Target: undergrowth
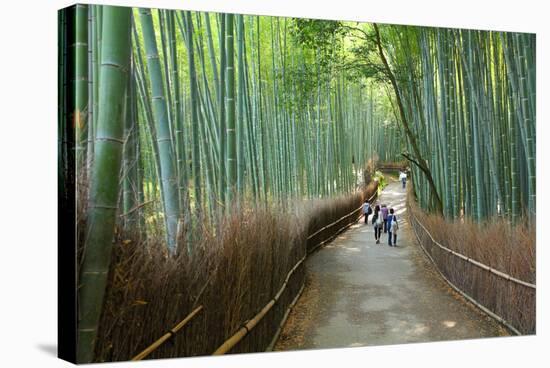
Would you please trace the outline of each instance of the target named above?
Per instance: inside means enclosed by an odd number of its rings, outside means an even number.
[[[200,233],[194,235],[190,253],[179,250],[176,256],[169,256],[162,237],[156,236],[142,240],[139,234],[117,232],[106,294],[96,347],[95,362],[128,360],[147,347],[187,316],[197,306],[202,305],[203,309],[186,327],[147,358],[158,358],[209,355],[240,328],[244,322],[255,316],[275,295],[292,267],[319,242],[330,238],[345,225],[357,220],[360,211],[309,239],[308,235],[359,208],[363,200],[371,196],[376,190],[377,183],[374,182],[357,193],[332,199],[302,202],[290,209],[251,206],[233,210],[216,225],[205,223]],[[304,267],[300,266],[293,274],[280,299],[252,331],[232,349],[231,353],[264,351],[276,332],[287,308],[297,294],[304,281]],[[187,249],[186,238],[181,236],[178,242],[178,250]],[[81,227],[86,219],[81,219]]]
[[[409,191],[409,205],[413,215],[424,225],[437,242],[446,247],[497,270],[524,281],[535,284],[536,275],[535,271],[536,261],[535,246],[536,235],[534,221],[520,224],[514,226],[504,219],[491,219],[479,224],[468,219],[449,221],[440,216],[426,213],[419,208]],[[435,247],[420,227],[416,227],[423,243],[445,276],[458,287],[486,307],[506,320],[522,333],[529,334],[535,333],[535,306],[536,302],[535,291],[495,275]]]

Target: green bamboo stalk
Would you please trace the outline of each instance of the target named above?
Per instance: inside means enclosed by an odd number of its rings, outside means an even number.
[[[124,219],[124,227],[128,230],[134,230],[138,224],[137,220],[140,212],[134,211],[135,206],[143,202],[139,202],[138,191],[139,184],[138,173],[139,160],[138,159],[138,149],[139,133],[137,123],[135,80],[133,76],[133,64],[131,61],[130,74],[127,83],[127,89],[125,105],[124,130],[123,166],[123,214],[126,214]]]
[[[195,202],[195,209],[200,212],[202,203],[201,166],[200,159],[200,137],[198,115],[198,110],[199,104],[197,86],[197,77],[195,67],[193,25],[192,17],[190,12],[184,12],[183,16],[185,27],[188,55],[189,80],[190,88],[191,119],[192,135],[192,139],[193,143],[192,148],[192,161]]]
[[[119,188],[119,175],[122,157],[124,119],[124,95],[131,53],[130,26],[131,8],[104,6],[103,11],[103,32],[105,36],[102,44],[101,63],[101,84],[99,96],[98,127],[95,144],[94,161],[91,176],[87,223],[87,235],[79,281],[79,307],[77,363],[90,363],[94,358],[94,348],[110,262]]]
[[[176,146],[175,148],[177,161],[178,181],[178,188],[180,200],[180,211],[182,211],[182,216],[187,216],[186,212],[189,204],[188,179],[188,168],[186,165],[186,145],[184,136],[183,107],[180,89],[180,80],[177,41],[177,36],[175,28],[175,11],[168,11],[167,15],[168,33],[167,31],[170,53],[171,79],[173,87],[173,102],[174,120],[173,124],[174,128]]]
[[[230,204],[235,199],[237,187],[237,146],[236,137],[235,86],[234,57],[234,16],[231,14],[225,14],[225,20],[226,24],[225,35],[226,59],[226,102],[226,126],[227,148],[227,174],[226,199]]]
[[[226,51],[226,18],[223,14],[220,16],[219,37],[220,63],[219,83],[220,81],[220,86],[218,90],[218,100],[219,116],[218,120],[219,150],[219,172],[218,176],[219,180],[218,186],[220,191],[220,195],[219,200],[222,204],[226,204],[227,188],[227,175],[226,170],[227,150],[227,146],[226,142],[227,138],[226,133],[226,80],[227,56]]]
[[[246,162],[244,153],[244,149],[246,145],[245,138],[245,118],[244,114],[245,104],[245,76],[244,53],[244,23],[242,15],[236,15],[236,24],[235,24],[237,40],[237,75],[236,104],[237,108],[236,113],[236,129],[235,136],[237,147],[236,157],[237,161],[237,183],[236,190],[240,197],[242,197],[244,193],[245,179],[245,168]]]
[[[178,185],[175,161],[172,148],[171,137],[164,87],[159,57],[151,12],[149,9],[140,9],[139,11],[149,74],[149,80],[151,87],[151,102],[156,129],[156,136],[159,154],[161,181],[162,179],[162,193],[165,212],[166,238],[168,248],[171,252],[175,252],[178,221],[180,214],[179,206]]]
[[[77,4],[71,8],[70,13],[73,28],[69,34],[69,48],[74,62],[71,72],[71,83],[74,95],[71,104],[72,125],[74,125],[76,137],[75,143],[77,168],[81,168],[85,169],[86,157],[86,151],[88,136],[88,67],[88,5]]]
[[[88,52],[88,104],[87,102],[88,110],[88,114],[87,121],[89,126],[87,130],[86,166],[86,172],[89,174],[93,160],[94,143],[95,135],[95,114],[97,110],[95,105],[98,103],[93,99],[98,97],[94,92],[94,81],[97,82],[96,69],[97,62],[96,57],[96,53],[94,49],[95,29],[95,17],[94,6],[89,6],[88,13],[88,38],[87,42]]]

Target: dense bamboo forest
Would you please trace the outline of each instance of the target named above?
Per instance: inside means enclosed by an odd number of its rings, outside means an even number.
[[[150,222],[165,221],[168,246],[172,248],[179,220],[198,216],[214,219],[218,208],[242,199],[258,202],[285,201],[291,198],[314,198],[352,191],[357,183],[357,177],[369,158],[377,152],[384,161],[395,159],[401,143],[395,118],[385,96],[366,80],[349,81],[353,76],[337,66],[339,54],[345,53],[343,37],[305,46],[300,41],[297,26],[291,19],[214,15],[187,12],[134,10],[131,23],[132,40],[126,84],[117,88],[123,88],[123,124],[115,138],[112,132],[103,132],[99,122],[101,107],[101,54],[103,13],[101,6],[80,6],[74,16],[80,18],[79,50],[74,50],[78,63],[76,73],[74,108],[70,107],[77,130],[77,159],[82,178],[92,177],[96,137],[119,139],[125,143],[122,157],[121,208],[126,214],[138,203],[155,203],[141,210]],[[132,225],[139,213],[135,212],[126,221]],[[114,33],[115,47],[119,49],[120,37]]]
[[[536,107],[535,35],[527,34],[393,25],[89,5],[78,5],[59,12],[59,169],[60,197],[69,197],[71,183],[77,186],[79,309],[79,362],[130,359],[129,352],[117,353],[98,340],[112,338],[101,325],[113,293],[114,266],[125,246],[155,247],[149,244],[162,244],[165,260],[185,258],[185,264],[205,265],[209,244],[225,239],[224,224],[232,218],[255,223],[246,213],[275,213],[279,217],[298,218],[311,203],[333,203],[334,198],[353,198],[341,214],[359,206],[380,162],[397,163],[410,167],[415,197],[422,209],[442,216],[447,221],[505,221],[514,224],[534,219],[536,211],[535,143]],[[214,341],[178,353],[189,355],[203,354],[225,336]],[[224,324],[227,334],[243,321]],[[285,263],[276,270],[282,274],[291,269]],[[278,222],[273,236],[286,231]],[[172,321],[171,314],[160,327],[167,328]],[[296,256],[289,251],[281,251],[289,260]],[[325,224],[342,215],[329,215]],[[274,273],[276,261],[268,263]]]
[[[400,45],[400,50],[387,48],[394,69],[405,112],[401,119],[411,122],[408,144],[421,165],[414,165],[417,194],[423,207],[429,207],[431,201],[439,202],[446,217],[455,218],[463,214],[481,220],[496,216],[508,217],[515,223],[521,215],[534,217],[536,204],[535,147],[536,98],[535,93],[535,39],[533,35],[463,30],[438,30],[409,27],[404,30],[394,27],[387,32],[387,43]],[[422,175],[422,160],[426,161],[431,175]],[[436,190],[427,185],[432,179]]]

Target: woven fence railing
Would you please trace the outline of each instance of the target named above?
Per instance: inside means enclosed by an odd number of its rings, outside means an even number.
[[[290,270],[287,274],[281,286],[275,295],[257,314],[250,319],[244,322],[238,330],[228,339],[223,344],[219,346],[213,354],[218,355],[224,354],[230,351],[250,333],[262,320],[281,298],[289,285],[293,275],[296,274],[309,255],[322,246],[333,240],[339,234],[354,223],[357,222],[362,215],[355,217],[351,217],[363,208],[360,206],[352,211],[329,224],[317,230],[307,237],[307,242],[304,254],[294,266]],[[132,360],[142,360],[168,341],[202,311],[203,307],[201,306],[191,312],[186,318],[144,350],[135,356]],[[305,284],[302,282],[297,291],[288,305],[270,343],[267,347],[267,350],[272,350],[291,310],[297,301],[304,289]],[[377,189],[375,188],[374,192],[368,200],[370,203],[377,195]],[[318,241],[313,247],[308,247],[309,242],[313,240]],[[342,225],[336,230],[332,230],[338,224]],[[318,238],[324,239],[320,242]]]
[[[410,223],[421,247],[428,257],[434,264],[443,277],[453,288],[476,306],[508,328],[513,333],[518,335],[535,333],[535,325],[536,285],[519,279],[493,268],[442,245],[434,238],[425,225],[421,223],[411,208],[410,203],[407,202]]]
[[[351,217],[363,208],[360,206],[352,211],[329,224],[317,230],[307,237],[308,242],[322,234],[336,225],[345,221],[345,223],[335,231],[331,231],[330,235],[312,247],[308,248],[306,253],[288,273],[281,287],[276,294],[256,315],[246,322],[212,354],[215,355],[222,355],[228,352],[250,333],[275,305],[285,290],[292,276],[303,264],[309,255],[322,246],[333,240],[339,234],[361,218],[362,215],[353,218]],[[272,350],[275,343],[288,316],[290,311],[303,291],[304,286],[303,284],[287,309],[271,342],[266,350]],[[368,200],[370,203],[377,195],[377,189],[376,189]],[[346,221],[344,220],[352,218]]]

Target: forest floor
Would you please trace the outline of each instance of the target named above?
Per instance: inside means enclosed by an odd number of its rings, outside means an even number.
[[[399,223],[397,247],[388,247],[386,234],[382,233],[381,244],[375,244],[373,225],[364,223],[363,219],[307,260],[306,287],[302,296],[292,311],[275,347],[275,351],[381,345],[492,337],[508,335],[507,331],[496,322],[481,312],[448,286],[417,244],[414,234],[407,221],[406,208],[406,190],[401,188],[401,183],[394,181],[385,188],[377,202],[395,208]]]

